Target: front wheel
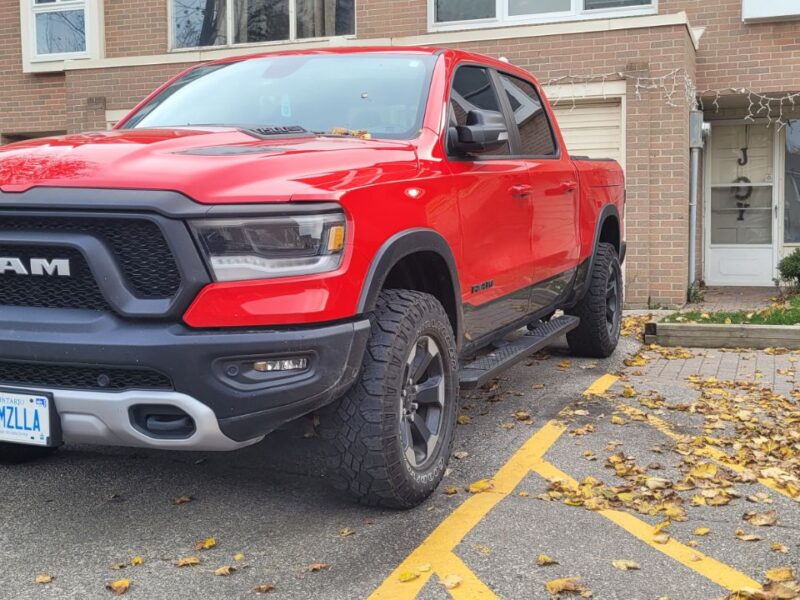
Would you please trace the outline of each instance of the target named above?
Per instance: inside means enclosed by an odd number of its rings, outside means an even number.
[[[458,373],[454,335],[447,315],[439,301],[429,294],[403,290],[384,290],[380,295],[371,319],[372,327],[360,378],[350,391],[321,415],[320,426],[323,435],[331,445],[329,464],[338,487],[347,490],[361,502],[370,505],[397,508],[409,508],[417,505],[433,492],[443,477],[453,443],[458,399]]]
[[[567,334],[567,339],[570,350],[574,355],[598,358],[609,357],[615,350],[619,340],[623,301],[623,287],[621,270],[617,253],[613,245],[600,242],[589,279],[589,288],[580,302],[566,312],[580,318],[580,325]]]

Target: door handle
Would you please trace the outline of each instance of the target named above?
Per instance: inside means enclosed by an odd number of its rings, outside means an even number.
[[[570,181],[564,181],[559,184],[558,188],[560,192],[572,192],[576,190],[578,185],[576,181]]]
[[[511,186],[510,191],[513,197],[518,198],[525,198],[529,197],[532,193],[533,189],[530,185],[522,184]]]

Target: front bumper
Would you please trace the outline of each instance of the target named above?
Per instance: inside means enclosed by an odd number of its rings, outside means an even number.
[[[82,311],[5,307],[0,322],[0,363],[32,364],[46,373],[48,368],[91,368],[93,374],[108,368],[110,373],[133,368],[161,373],[169,383],[161,389],[103,389],[98,387],[71,389],[30,380],[16,381],[0,378],[0,385],[52,392],[61,418],[64,441],[192,450],[226,450],[257,441],[279,426],[329,403],[346,391],[358,375],[369,331],[369,321],[364,319],[314,327],[247,330],[193,330],[182,325],[122,320],[111,315]],[[193,418],[195,428],[192,434],[179,440],[145,431],[133,421],[134,408],[143,405],[157,405],[177,408]],[[259,373],[247,367],[257,360],[302,356],[308,359],[308,367],[301,371]],[[114,375],[98,381],[112,386]]]

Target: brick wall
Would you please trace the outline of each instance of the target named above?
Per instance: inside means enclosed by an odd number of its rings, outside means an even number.
[[[19,1],[14,0],[0,0],[0,74],[2,74],[2,87],[0,87],[0,134],[25,133],[59,131],[65,128],[64,118],[65,109],[64,76],[60,74],[40,75],[24,75],[21,68],[22,61],[20,35]]]
[[[105,0],[104,8],[105,18],[106,56],[110,58],[124,56],[164,54],[168,49],[167,0]]]
[[[129,68],[114,68],[68,71],[66,75],[66,124],[69,132],[106,129],[105,110],[113,110],[130,109],[156,88],[189,65],[170,64],[166,65],[141,66]]]
[[[750,87],[764,92],[781,91],[800,87],[800,21],[792,21],[743,24],[741,17],[741,0],[660,0],[660,13],[686,12],[693,27],[706,27],[697,59],[698,81],[699,89],[725,89],[731,87]]]

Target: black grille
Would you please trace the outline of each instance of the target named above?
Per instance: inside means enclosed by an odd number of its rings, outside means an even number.
[[[172,389],[172,383],[167,376],[149,369],[126,369],[111,367],[80,367],[61,365],[0,361],[0,385],[21,385],[33,387],[75,388],[84,389],[111,390],[142,389]]]
[[[163,299],[173,297],[179,289],[181,280],[175,259],[159,227],[151,221],[140,219],[53,217],[29,217],[7,216],[0,214],[0,230],[70,232],[88,233],[105,241],[111,249],[134,294],[141,299]]]
[[[0,245],[0,256],[10,256],[19,258],[24,268],[29,267],[29,258],[66,259],[70,260],[70,276],[44,275],[21,275],[7,268],[0,278],[0,305],[57,308],[80,308],[103,311],[110,310],[83,256],[79,251],[69,248],[46,248],[34,246]]]

